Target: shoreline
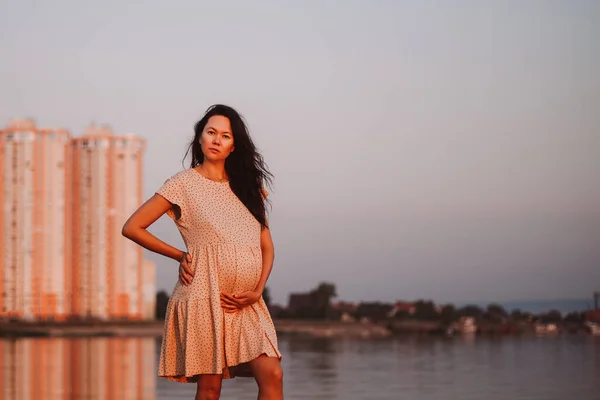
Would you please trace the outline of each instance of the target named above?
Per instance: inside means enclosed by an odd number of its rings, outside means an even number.
[[[163,332],[163,321],[157,320],[149,320],[145,321],[80,321],[58,322],[0,322],[0,337],[114,337],[161,337]]]
[[[411,336],[457,336],[466,336],[460,332],[449,334],[442,324],[424,321],[412,321],[378,324],[374,323],[286,319],[273,319],[277,335],[286,336],[327,338],[340,338],[377,339],[381,338]],[[38,337],[162,337],[164,320],[147,320],[145,321],[86,321],[46,322],[4,321],[0,322],[0,338]],[[508,329],[504,326],[484,326],[476,333],[471,336],[554,336],[580,334],[590,334],[580,327],[563,326],[559,331],[543,334],[536,333],[532,326],[522,325],[517,329]]]
[[[56,322],[0,322],[0,337],[133,337],[162,337],[164,321],[160,320],[150,320],[148,321],[100,321],[86,322],[82,321]],[[350,323],[335,321],[276,320],[275,320],[274,324],[278,335],[295,335],[319,337],[352,337],[361,338],[384,337],[390,336],[391,332],[383,326],[372,324]]]

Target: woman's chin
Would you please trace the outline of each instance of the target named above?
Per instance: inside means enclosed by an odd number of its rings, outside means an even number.
[[[210,162],[216,162],[223,161],[227,158],[225,157],[223,157],[222,154],[209,152],[209,154],[204,153],[204,159],[209,161]]]

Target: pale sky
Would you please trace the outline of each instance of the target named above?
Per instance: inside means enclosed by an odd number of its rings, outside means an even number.
[[[337,285],[340,300],[361,301],[430,298],[437,302],[500,301],[520,299],[590,297],[600,284],[600,1],[297,1],[161,1],[4,1],[0,2],[0,124],[17,117],[32,117],[42,126],[67,128],[78,137],[91,121],[110,124],[116,133],[135,133],[149,140],[144,163],[144,200],[150,197],[166,178],[183,168],[181,162],[195,123],[210,104],[221,102],[234,106],[246,117],[253,137],[275,176],[271,222],[276,251],[275,265],[268,284],[276,302],[287,303],[289,292],[309,290],[325,279]],[[147,251],[146,256],[158,263],[158,289],[172,290],[177,274],[177,263]],[[152,233],[182,249],[182,240],[171,220],[165,216],[152,227]]]

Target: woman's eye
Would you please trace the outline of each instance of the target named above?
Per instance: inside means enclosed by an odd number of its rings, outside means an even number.
[[[223,136],[225,139],[229,139],[231,137],[229,135],[225,135]]]

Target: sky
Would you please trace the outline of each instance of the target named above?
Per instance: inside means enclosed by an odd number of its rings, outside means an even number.
[[[0,1],[0,125],[21,117],[33,117],[40,126],[65,128],[78,137],[91,122],[109,124],[116,134],[134,133],[148,140],[144,160],[144,201],[170,176],[190,165],[181,163],[195,123],[212,103],[226,103],[238,109],[247,120],[253,139],[275,177],[270,218],[276,258],[268,285],[275,303],[286,304],[290,293],[308,291],[324,280],[336,284],[339,301],[383,301],[429,299],[440,302],[500,301],[555,298],[591,298],[593,290],[600,290],[600,19],[600,2],[594,1],[321,1],[103,1],[92,4],[76,1]],[[157,288],[170,292],[177,278],[177,263],[146,251],[145,256],[157,263]],[[183,242],[172,221],[164,216],[149,229],[160,238],[182,249]]]

